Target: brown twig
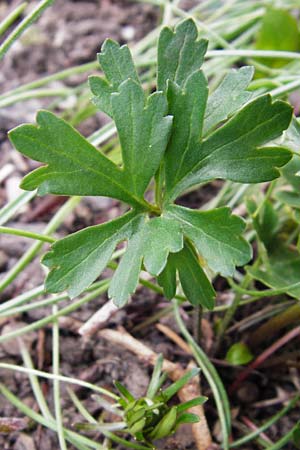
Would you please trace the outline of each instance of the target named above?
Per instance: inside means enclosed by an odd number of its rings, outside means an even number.
[[[181,337],[168,327],[165,325],[159,323],[156,326],[157,329],[171,340],[180,348],[185,352],[188,354],[192,354],[190,347],[186,343]]]
[[[111,317],[113,315],[120,309],[115,306],[112,300],[109,300],[94,314],[92,316],[86,323],[80,327],[78,331],[83,337],[90,336],[96,332],[100,329],[107,325],[107,323]]]
[[[99,331],[98,336],[103,338],[112,343],[120,345],[135,354],[143,361],[147,364],[154,365],[158,357],[156,353],[148,347],[133,337],[122,328],[117,329],[119,330],[106,329]],[[197,450],[208,450],[212,444],[212,440],[202,405],[191,408],[191,412],[198,415],[201,421],[192,425],[192,430]],[[178,395],[180,400],[184,402],[188,401],[200,395],[199,379],[195,377],[179,391]],[[175,381],[182,377],[185,371],[180,365],[164,359],[163,364],[163,370],[168,373],[169,377],[174,381]],[[192,367],[194,363],[190,363],[188,368]]]
[[[252,333],[248,339],[248,344],[254,348],[266,340],[266,338],[272,337],[274,334],[292,323],[299,322],[300,316],[300,304],[296,303],[285,310],[281,312],[275,316],[271,318]]]

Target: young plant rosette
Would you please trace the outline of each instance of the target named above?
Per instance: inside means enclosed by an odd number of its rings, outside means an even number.
[[[127,46],[120,46],[112,40],[106,40],[98,57],[105,78],[97,76],[89,77],[94,104],[115,121],[121,147],[122,165],[118,166],[62,119],[47,111],[37,113],[37,125],[21,125],[10,132],[10,140],[21,153],[44,164],[24,178],[21,187],[26,190],[37,190],[40,195],[48,194],[86,196],[108,196],[126,203],[129,207],[128,212],[112,221],[84,229],[56,242],[42,260],[50,270],[46,280],[46,290],[54,293],[67,290],[71,298],[79,295],[98,277],[107,265],[117,245],[127,240],[126,250],[113,276],[108,293],[117,306],[124,306],[137,286],[142,267],[158,280],[167,298],[175,296],[177,274],[186,297],[194,305],[201,305],[209,309],[213,309],[215,294],[208,274],[218,273],[226,277],[233,275],[236,266],[244,266],[251,258],[251,247],[242,236],[246,224],[226,207],[204,211],[185,208],[175,204],[176,199],[187,190],[215,179],[231,180],[240,183],[259,183],[272,180],[280,175],[278,168],[286,164],[291,158],[291,153],[285,148],[268,144],[278,138],[289,125],[293,110],[287,103],[280,101],[273,102],[269,94],[251,99],[252,95],[247,89],[253,75],[251,66],[229,71],[215,91],[209,97],[208,82],[201,68],[207,48],[207,40],[199,39],[195,22],[189,19],[181,23],[174,30],[164,27],[159,37],[157,61],[157,91],[146,97]],[[155,202],[151,203],[146,200],[149,190],[154,190]]]

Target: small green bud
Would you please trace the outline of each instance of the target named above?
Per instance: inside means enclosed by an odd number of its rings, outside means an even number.
[[[176,407],[172,407],[169,411],[161,420],[155,427],[150,434],[151,439],[160,439],[165,437],[171,434],[173,431],[176,424],[177,413],[177,409]]]
[[[145,417],[135,423],[134,425],[129,428],[129,432],[133,435],[134,435],[142,431],[146,423],[146,419]]]

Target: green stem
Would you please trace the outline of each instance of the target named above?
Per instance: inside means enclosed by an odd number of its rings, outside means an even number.
[[[22,340],[18,340],[20,341],[20,348],[23,361],[25,365],[28,370],[28,377],[30,381],[31,387],[33,392],[39,408],[43,416],[47,420],[54,420],[41,389],[37,376],[32,371],[34,369],[31,357],[28,350],[27,351],[26,345]]]
[[[243,58],[252,57],[277,58],[296,60],[300,60],[300,53],[287,51],[260,50],[238,49],[228,50],[209,50],[206,54],[206,58],[223,57],[239,57]]]
[[[52,295],[51,298],[47,298],[33,303],[29,303],[29,301],[45,293],[45,289],[43,285],[36,288],[18,296],[13,299],[7,301],[0,305],[0,317],[7,317],[10,315],[15,315],[35,309],[40,307],[44,307],[56,304],[60,302],[69,298],[67,292],[56,296]],[[86,293],[94,291],[105,284],[109,280],[107,279],[94,283],[84,292]]]
[[[300,87],[300,82],[299,77],[298,79],[287,84],[274,89],[269,92],[274,98],[278,97],[293,91],[298,88]]]
[[[80,386],[93,391],[100,394],[107,396],[117,401],[119,397],[106,389],[100,387],[91,383],[75,378],[65,376],[61,375],[56,375],[38,370],[29,368],[7,363],[0,362],[0,368],[10,370],[17,372],[24,373],[28,375],[32,374],[38,377],[44,378],[49,380],[53,380],[58,379],[59,381]]]
[[[10,13],[0,24],[0,36],[9,28],[22,13],[27,6],[28,4],[28,2],[23,2]]]
[[[230,446],[230,448],[236,448],[247,443],[251,441],[257,437],[262,433],[269,428],[274,424],[281,418],[285,416],[296,404],[299,401],[300,395],[296,395],[283,409],[273,416],[262,425],[256,429],[256,430],[241,438],[233,442]]]
[[[0,234],[6,234],[18,236],[26,237],[31,239],[38,240],[43,242],[52,243],[56,241],[56,239],[49,236],[47,236],[40,234],[28,231],[17,229],[12,228],[10,227],[6,227],[0,226]]]
[[[129,442],[122,438],[118,436],[111,432],[106,431],[102,431],[103,434],[111,440],[115,442],[123,445],[124,447],[137,450],[153,450],[155,449],[148,446],[146,448],[144,445],[136,444],[138,443]]]
[[[257,290],[251,290],[245,289],[237,284],[232,280],[228,278],[228,281],[232,288],[234,289],[241,294],[260,298],[274,296],[284,294],[288,291],[292,289],[298,288],[300,285],[300,281],[296,283],[290,284],[278,289],[267,289],[259,291]]]
[[[56,97],[66,97],[72,94],[76,89],[65,88],[57,89],[49,88],[47,89],[31,90],[26,92],[22,92],[15,95],[10,96],[6,97],[0,101],[0,108],[4,108],[20,101],[28,100],[33,98]]]
[[[224,317],[218,329],[217,336],[216,345],[216,349],[218,349],[220,345],[222,338],[224,335],[231,321],[234,316],[236,311],[239,306],[242,299],[242,294],[239,292],[235,297],[232,303],[229,308],[226,312]],[[246,275],[242,283],[242,287],[246,287],[252,279],[249,275]]]
[[[37,413],[30,408],[11,392],[3,385],[0,382],[0,391],[3,396],[20,411],[27,416],[37,423],[38,423],[45,427],[57,432],[57,428],[56,424],[54,420],[47,420],[41,415]],[[97,450],[107,450],[101,445],[88,438],[70,430],[65,429],[66,436],[69,442],[76,445],[78,443],[82,445],[86,445],[89,449],[90,448]]]
[[[13,331],[4,335],[0,336],[0,343],[4,342],[17,337],[25,334],[31,331],[36,330],[43,327],[47,325],[59,317],[69,314],[100,295],[108,290],[109,284],[109,280],[108,282],[102,284],[102,286],[97,289],[89,294],[61,309],[55,314],[45,317],[22,328]]]
[[[28,192],[22,192],[18,197],[7,204],[0,210],[0,225],[2,225],[12,218],[13,217],[21,207],[28,203],[36,194],[36,191],[30,191]]]
[[[37,20],[44,10],[53,4],[55,0],[43,0],[38,4],[36,8],[34,8],[32,12],[25,17],[21,22],[7,38],[0,47],[0,61],[12,45],[26,30],[31,24]]]
[[[52,331],[52,356],[53,374],[54,378],[53,385],[54,407],[55,411],[55,418],[57,426],[57,430],[60,447],[60,450],[67,450],[62,420],[62,416],[60,394],[60,381],[58,377],[59,375],[60,360],[59,355],[59,327],[57,318],[53,320]],[[53,305],[52,311],[53,315],[57,314],[58,310],[57,305]]]
[[[13,97],[18,101],[17,95],[26,91],[31,90],[31,92],[53,81],[61,80],[69,77],[73,75],[87,72],[96,69],[99,65],[98,61],[94,61],[96,62],[91,62],[84,64],[72,67],[58,72],[54,74],[43,77],[37,80],[23,85],[19,87],[4,93],[0,96],[1,101],[8,97]]]
[[[268,447],[268,450],[279,450],[285,447],[289,442],[293,440],[294,433],[300,429],[300,422],[298,422],[295,426],[278,441],[273,445]]]
[[[216,403],[223,436],[223,446],[224,450],[229,450],[229,437],[231,433],[231,417],[229,401],[223,384],[216,369],[202,349],[196,343],[186,328],[184,323],[180,315],[178,300],[173,300],[175,318],[182,334],[189,345],[194,356],[210,386]]]
[[[262,200],[258,206],[257,207],[255,211],[252,215],[253,218],[257,218],[265,204],[270,198],[276,186],[276,182],[274,179],[269,185],[267,190]]]
[[[19,274],[32,260],[42,248],[44,242],[37,242],[31,246],[18,262],[7,274],[2,280],[0,284],[0,292],[2,292]],[[45,235],[51,234],[57,229],[64,219],[75,207],[79,203],[81,199],[80,197],[73,197],[69,199],[55,215],[49,223],[45,230]]]

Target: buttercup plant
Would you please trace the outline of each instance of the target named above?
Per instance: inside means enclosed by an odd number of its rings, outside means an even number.
[[[48,194],[86,196],[109,196],[130,205],[128,212],[112,221],[84,229],[54,243],[42,261],[50,270],[46,280],[46,290],[54,293],[67,290],[71,298],[79,295],[98,277],[107,265],[116,246],[123,241],[127,241],[126,250],[113,276],[108,293],[118,307],[124,306],[136,288],[142,266],[159,282],[167,298],[175,296],[177,272],[184,294],[191,303],[213,309],[215,293],[210,281],[207,269],[227,277],[233,275],[236,266],[244,266],[251,258],[251,247],[242,236],[245,226],[244,221],[225,207],[204,211],[194,210],[176,205],[175,200],[188,189],[215,179],[230,180],[241,183],[259,183],[272,180],[279,176],[279,169],[291,159],[290,151],[277,145],[266,145],[280,136],[288,128],[292,115],[292,108],[283,101],[272,102],[270,95],[263,95],[252,100],[247,88],[254,71],[250,66],[231,70],[212,94],[208,97],[208,82],[201,68],[207,48],[207,41],[199,38],[194,20],[188,19],[178,25],[174,30],[164,27],[159,37],[157,63],[157,91],[146,97],[127,46],[122,46],[111,40],[106,40],[98,57],[105,78],[95,75],[89,79],[95,105],[114,120],[121,145],[122,166],[115,164],[62,119],[47,111],[37,113],[37,125],[21,125],[10,132],[10,140],[21,153],[44,164],[24,178],[21,187],[26,190],[38,189],[40,195]],[[155,201],[149,201],[152,190]]]

